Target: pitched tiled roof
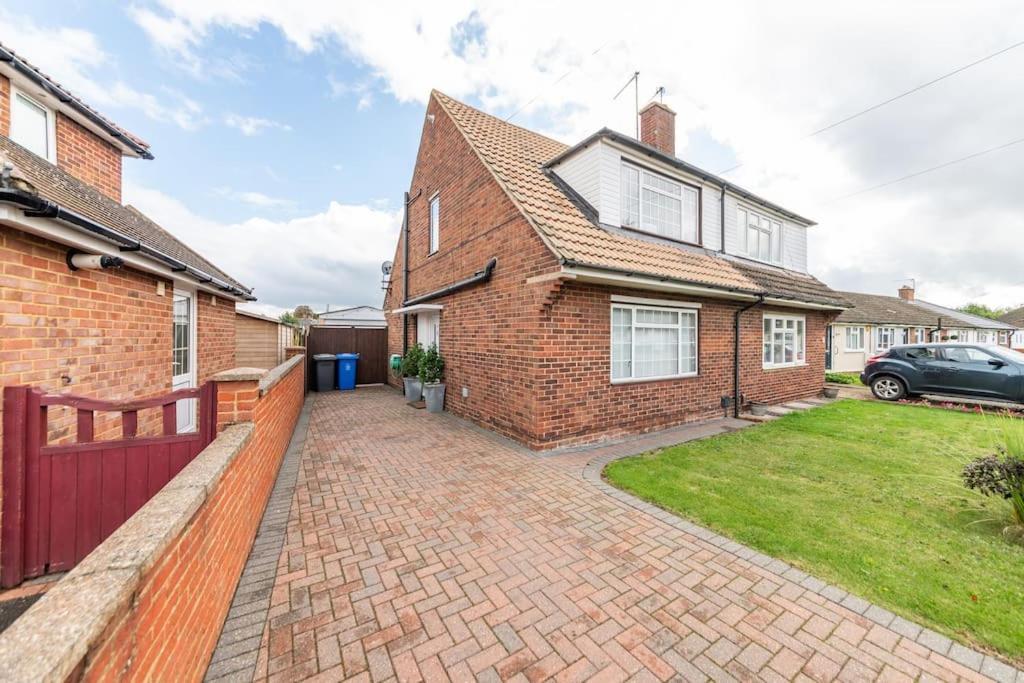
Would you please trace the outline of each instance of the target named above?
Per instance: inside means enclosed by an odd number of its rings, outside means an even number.
[[[121,205],[92,187],[23,148],[4,136],[0,136],[0,160],[6,160],[14,166],[14,176],[30,183],[38,196],[141,243],[208,275],[215,277],[248,293],[249,289],[234,279],[133,207]]]
[[[914,302],[921,307],[943,317],[945,327],[961,327],[983,329],[999,329],[1010,330],[1011,326],[1001,321],[971,314],[921,300]],[[950,319],[955,320],[957,324],[953,325]]]
[[[835,292],[811,276],[769,267],[763,267],[720,256],[702,249],[686,249],[611,233],[586,216],[544,169],[545,164],[569,148],[565,144],[501,120],[435,91],[431,94],[452,119],[475,151],[531,223],[554,254],[570,264],[654,276],[717,288],[770,295],[841,307],[845,303]]]
[[[838,316],[836,323],[886,324],[912,326],[937,327],[939,315],[934,312],[907,302],[897,297],[850,292],[840,292],[843,298],[852,304],[853,308],[844,311]]]
[[[48,90],[60,101],[70,106],[102,128],[114,138],[123,139],[132,152],[144,158],[153,158],[149,150],[150,146],[146,141],[124,129],[105,117],[69,91],[53,78],[9,48],[0,43],[0,62],[8,64],[16,71]]]
[[[1024,306],[1023,306],[1008,312],[999,318],[999,320],[1017,328],[1024,328]]]

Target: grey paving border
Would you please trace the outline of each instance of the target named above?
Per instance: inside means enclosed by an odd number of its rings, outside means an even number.
[[[254,674],[277,571],[277,565],[284,542],[292,504],[292,499],[308,429],[309,419],[315,399],[311,396],[305,400],[264,512],[258,531],[238,584],[217,644],[210,660],[204,681],[223,683],[230,681],[251,681]]]
[[[967,647],[939,633],[898,616],[886,609],[854,595],[843,589],[812,576],[778,559],[766,555],[612,486],[601,477],[604,467],[613,461],[645,451],[624,450],[602,454],[588,461],[581,474],[583,479],[613,499],[647,514],[679,530],[697,537],[716,547],[729,552],[787,581],[792,582],[856,613],[970,669],[1001,683],[1024,683],[1024,672],[990,655]],[[731,430],[723,429],[718,432],[698,434],[679,443],[704,438]]]

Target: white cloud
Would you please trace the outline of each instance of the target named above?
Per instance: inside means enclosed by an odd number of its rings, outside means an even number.
[[[224,122],[227,126],[237,129],[244,135],[249,137],[259,135],[267,130],[274,129],[289,132],[293,129],[290,125],[269,119],[252,116],[245,116],[234,114],[227,114],[224,118]]]
[[[221,223],[196,213],[176,199],[160,191],[139,185],[130,184],[125,187],[126,200],[244,284],[253,288],[261,304],[289,308],[301,303],[313,305],[318,311],[326,303],[335,303],[380,305],[383,299],[380,283],[380,262],[393,258],[402,213],[361,205],[350,205],[333,202],[322,212],[313,215],[278,221],[257,217],[236,223]]]
[[[274,197],[255,191],[242,191],[227,187],[216,188],[215,193],[220,196],[247,204],[254,207],[261,208],[281,208],[294,206],[295,202],[289,199]]]
[[[0,32],[6,44],[92,106],[101,110],[114,109],[133,109],[141,111],[152,120],[173,124],[185,130],[194,130],[205,123],[201,105],[182,94],[166,88],[158,94],[141,90],[116,77],[116,65],[102,47],[94,34],[81,29],[64,27],[43,28],[22,17],[15,17],[0,9]]]
[[[916,276],[929,296],[954,305],[982,290],[991,303],[1024,302],[1018,236],[1024,229],[1024,196],[1017,189],[1024,167],[1020,150],[1010,150],[842,202],[827,204],[824,200],[1019,137],[1024,101],[1014,95],[1024,63],[1023,47],[822,135],[805,140],[806,133],[1017,41],[1024,30],[1024,6],[1011,0],[998,0],[980,5],[949,0],[868,1],[850,9],[814,1],[719,3],[651,2],[639,18],[589,2],[520,2],[360,3],[211,0],[159,0],[164,16],[176,23],[169,41],[194,49],[208,44],[213,29],[251,32],[262,26],[275,27],[299,52],[336,51],[364,66],[367,80],[338,84],[333,92],[356,95],[359,82],[373,83],[364,93],[389,94],[401,102],[424,102],[432,86],[505,114],[520,110],[515,120],[572,143],[604,125],[629,133],[633,128],[632,96],[610,99],[635,69],[641,71],[641,102],[659,86],[667,87],[666,102],[678,111],[680,150],[700,130],[731,151],[743,165],[731,179],[819,221],[811,234],[811,267],[834,286],[892,293],[895,279]]]

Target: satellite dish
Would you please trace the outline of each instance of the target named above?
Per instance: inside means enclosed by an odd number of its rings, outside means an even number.
[[[382,263],[381,270],[384,276],[390,275],[394,264],[390,261],[386,261]]]

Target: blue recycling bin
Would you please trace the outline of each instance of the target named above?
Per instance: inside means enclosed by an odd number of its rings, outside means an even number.
[[[351,390],[355,389],[356,383],[356,370],[359,354],[353,353],[342,353],[336,355],[337,363],[337,381],[338,389],[343,390]]]

